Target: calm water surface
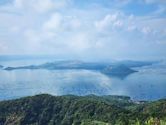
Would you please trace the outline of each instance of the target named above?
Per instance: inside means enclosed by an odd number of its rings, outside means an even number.
[[[84,95],[90,94],[105,95],[126,95],[132,97],[132,99],[141,100],[155,100],[161,98],[166,98],[166,68],[162,67],[158,67],[152,68],[154,67],[147,67],[136,69],[140,71],[130,75],[125,78],[109,77],[97,71],[81,70],[50,70],[52,71],[46,70],[16,70],[10,71],[0,70],[0,100],[3,100],[15,98],[43,93],[47,93],[55,95],[63,95],[67,94]],[[13,66],[28,65],[32,63],[32,61],[27,62],[22,61],[5,61],[0,63],[1,65],[8,66]],[[33,62],[33,64],[41,64],[45,62],[39,61]]]

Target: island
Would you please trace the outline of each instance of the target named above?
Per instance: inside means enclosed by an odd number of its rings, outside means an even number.
[[[60,61],[50,62],[39,65],[30,65],[26,66],[10,67],[6,67],[3,69],[9,71],[13,70],[28,69],[32,70],[39,69],[56,70],[64,70],[68,69],[81,70],[79,69],[88,70],[92,70],[99,71],[99,72],[104,74],[108,76],[113,76],[117,77],[124,78],[130,74],[137,72],[137,71],[132,69],[132,68],[145,66],[150,65],[151,65],[156,62],[150,62],[132,61],[124,61],[106,62],[89,62],[77,61],[73,60],[71,61]]]
[[[115,76],[123,78],[123,77],[128,76],[128,75],[134,73],[139,71],[137,71],[132,69],[122,64],[120,65],[111,66],[107,67],[101,71],[103,73],[110,76]]]

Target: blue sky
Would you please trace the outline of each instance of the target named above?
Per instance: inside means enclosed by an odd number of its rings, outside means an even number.
[[[148,60],[162,59],[166,58],[166,0],[0,0],[0,55],[54,55],[59,58],[92,59],[102,60],[121,59]]]

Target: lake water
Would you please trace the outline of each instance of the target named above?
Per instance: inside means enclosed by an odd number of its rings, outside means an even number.
[[[48,93],[54,95],[64,95],[68,94],[83,95],[91,94],[104,95],[125,95],[129,96],[133,99],[138,100],[154,100],[162,98],[166,98],[166,67],[155,66],[157,67],[148,67],[138,68],[139,72],[134,73],[130,75],[125,78],[110,77],[103,74],[97,71],[83,70],[40,70],[16,70],[10,71],[0,70],[0,100],[4,100],[22,97],[32,95],[43,93]],[[19,61],[4,61],[0,62],[0,65],[9,66],[15,66],[35,64],[41,64],[48,61],[44,60],[43,61],[39,60],[35,62],[36,61],[23,61],[17,60]]]

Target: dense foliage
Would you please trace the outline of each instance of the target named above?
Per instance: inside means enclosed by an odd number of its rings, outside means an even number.
[[[131,101],[129,97],[121,96],[100,96],[102,97],[92,95],[86,96],[75,96],[71,95],[65,96],[53,96],[45,94],[29,97],[8,101],[4,101],[0,102],[0,125],[166,125],[166,100],[160,100],[152,102],[148,102],[138,103]]]

